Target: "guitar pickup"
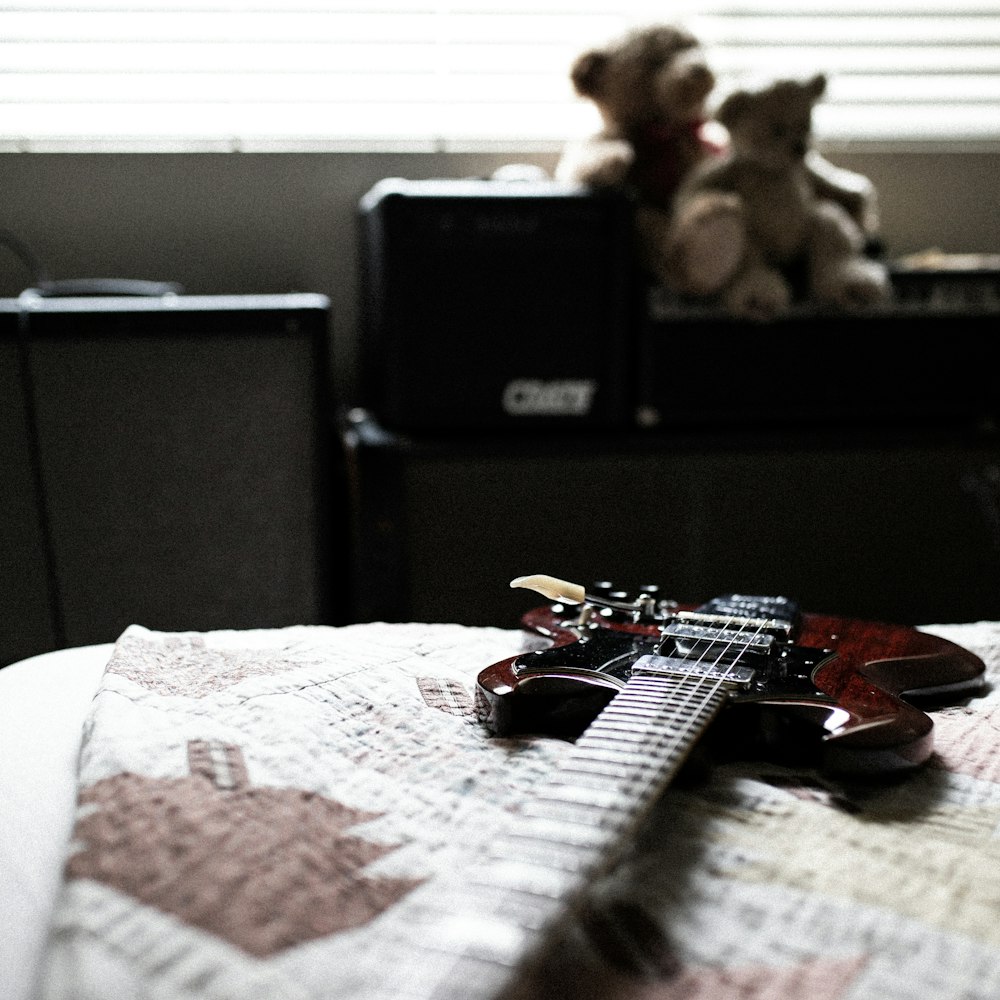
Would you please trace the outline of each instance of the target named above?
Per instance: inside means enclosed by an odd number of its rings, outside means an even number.
[[[775,637],[771,632],[763,630],[764,621],[750,627],[743,622],[739,629],[700,624],[687,620],[679,620],[664,626],[661,633],[665,639],[673,639],[678,652],[689,656],[696,652],[706,653],[714,649],[732,652],[735,656],[746,651],[766,655],[770,653],[775,643]]]
[[[675,624],[702,626],[710,628],[714,627],[744,635],[766,634],[782,640],[789,639],[794,629],[794,623],[781,619],[764,617],[738,618],[731,615],[708,613],[698,611],[682,612],[675,613],[665,627]]]
[[[755,675],[754,669],[746,664],[738,663],[707,662],[702,659],[691,659],[681,656],[665,656],[653,654],[645,654],[637,659],[633,665],[632,674],[636,674],[678,678],[695,678],[747,688],[752,682]]]

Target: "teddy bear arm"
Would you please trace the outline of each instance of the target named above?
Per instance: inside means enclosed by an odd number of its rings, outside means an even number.
[[[777,269],[765,262],[764,257],[755,246],[749,245],[742,267],[723,294],[723,301],[728,311],[735,316],[756,321],[768,320],[786,311],[792,301],[792,290],[786,279]]]
[[[877,231],[879,224],[876,190],[872,182],[864,175],[833,165],[814,149],[807,154],[805,165],[817,198],[824,200],[831,200],[841,205],[866,235],[872,235]]]
[[[602,188],[612,188],[623,184],[635,158],[634,149],[628,141],[619,137],[601,135],[569,144],[557,164],[555,175],[558,180]]]
[[[739,269],[747,248],[747,230],[743,204],[738,195],[722,190],[705,189],[692,194],[677,206],[666,232],[664,263],[664,276],[668,283],[684,295],[707,296],[716,294],[728,284]]]
[[[700,166],[696,167],[679,188],[676,201],[680,206],[689,201],[702,198],[706,194],[725,194],[730,195],[739,193],[741,189],[740,170],[739,164],[734,158],[723,157],[703,162]]]
[[[890,294],[888,275],[884,265],[865,256],[863,234],[840,204],[830,200],[817,202],[812,218],[808,246],[810,293],[816,301],[841,308],[853,308],[870,306],[886,300]]]

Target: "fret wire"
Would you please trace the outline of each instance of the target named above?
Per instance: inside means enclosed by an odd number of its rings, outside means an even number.
[[[604,832],[590,823],[581,823],[566,819],[557,820],[537,815],[522,815],[523,828],[530,832],[530,836],[540,841],[557,841],[585,850],[595,849],[604,842]]]
[[[626,730],[601,728],[590,734],[585,742],[581,741],[579,745],[584,751],[597,746],[626,746],[645,745],[653,741],[682,737],[691,727],[676,728],[665,726],[658,727],[650,727],[644,731],[638,732]]]
[[[571,760],[567,759],[562,764],[560,769],[562,773],[598,777],[614,780],[631,775],[636,768],[641,769],[648,767],[646,761],[638,761],[633,764],[620,763],[588,757],[576,757]]]
[[[602,727],[600,731],[589,734],[585,743],[581,741],[578,745],[589,746],[594,741],[599,739],[603,742],[611,742],[627,744],[628,745],[641,744],[645,742],[645,737],[650,734],[641,732],[638,733],[619,730],[613,730],[607,731]]]
[[[587,753],[578,755],[572,760],[565,761],[565,766],[559,768],[559,781],[570,775],[580,775],[583,781],[589,783],[595,779],[603,777],[610,784],[622,778],[631,778],[637,775],[653,775],[660,770],[674,743],[682,743],[685,737],[674,732],[666,732],[658,735],[650,733],[650,745],[644,748],[640,758],[634,751],[617,750],[596,744],[586,747]],[[557,775],[553,775],[552,780],[557,780]],[[609,770],[609,765],[613,765],[613,770]]]
[[[533,803],[530,812],[525,811],[524,815],[559,822],[563,821],[576,823],[582,826],[587,826],[603,834],[609,831],[618,832],[630,817],[628,813],[619,811],[604,813],[593,808],[589,809],[572,803],[557,802],[540,799]]]
[[[637,737],[641,740],[651,733],[654,728],[652,722],[643,725],[623,723],[612,719],[602,721],[601,725],[596,728],[595,733],[612,737],[632,740]]]
[[[606,710],[602,717],[602,725],[612,720],[622,723],[649,723],[659,717],[647,710],[620,708],[622,709]],[[688,718],[694,718],[698,713],[683,706],[678,709]]]
[[[669,756],[675,743],[694,738],[691,734],[672,730],[664,730],[646,734],[647,740],[629,739],[620,733],[604,734],[581,749],[588,750],[615,750],[622,754],[631,753],[635,756],[640,750],[643,756],[656,759],[654,755],[659,753]]]
[[[561,802],[573,802],[579,805],[591,805],[599,809],[615,809],[627,814],[629,806],[628,800],[645,786],[649,782],[633,781],[622,784],[580,785],[570,782],[553,786],[547,793],[549,798]]]
[[[550,802],[566,803],[620,814],[624,816],[628,814],[629,805],[619,791],[588,788],[580,788],[571,784],[550,786],[543,792],[543,797]]]
[[[564,897],[568,884],[572,881],[564,871],[554,871],[542,865],[533,863],[517,858],[496,857],[492,859],[488,874],[488,878],[502,889],[511,890],[528,893],[558,901]]]
[[[661,728],[686,729],[700,718],[698,714],[685,711],[679,712],[668,720],[661,717],[652,717],[641,720],[631,719],[619,719],[610,717],[594,724],[593,733],[618,732],[626,733],[655,731]]]
[[[504,856],[512,854],[539,863],[546,863],[564,871],[579,871],[593,859],[594,853],[593,847],[585,847],[531,837],[530,834],[511,835],[505,838],[503,844],[490,851],[491,856]]]
[[[594,745],[583,748],[579,754],[574,754],[567,757],[567,763],[571,762],[591,760],[597,762],[620,763],[627,763],[631,766],[643,768],[657,766],[656,755],[660,751],[655,747],[651,748],[649,752],[643,754],[642,759],[637,759],[635,752],[614,748]]]
[[[618,788],[621,784],[634,780],[634,774],[624,770],[616,774],[600,773],[574,769],[569,771],[561,768],[558,775],[554,775],[550,783],[558,787],[567,786],[598,790]]]
[[[492,920],[501,920],[527,931],[537,930],[551,915],[559,900],[543,891],[536,891],[533,886],[516,888],[509,885],[501,885],[492,875],[488,865],[477,864],[467,876],[466,881],[438,894],[433,904],[429,904],[424,907],[431,915],[423,921],[428,928],[444,919],[449,919],[469,908],[469,887],[474,888],[476,912],[486,915]]]

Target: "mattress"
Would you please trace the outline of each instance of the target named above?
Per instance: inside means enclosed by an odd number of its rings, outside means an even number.
[[[22,1000],[27,997],[55,902],[66,848],[71,833],[77,789],[77,763],[83,725],[114,644],[103,644],[50,652],[12,664],[0,671],[0,884],[3,890],[0,942],[0,993],[9,1000]]]

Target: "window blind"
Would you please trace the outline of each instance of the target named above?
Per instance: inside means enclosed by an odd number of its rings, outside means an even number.
[[[548,148],[598,127],[595,109],[573,95],[567,73],[575,55],[635,25],[662,20],[680,20],[700,38],[719,77],[717,96],[747,80],[825,72],[830,80],[826,98],[816,112],[816,131],[821,139],[896,141],[992,141],[1000,139],[1000,0],[899,0],[877,12],[864,0],[675,0],[666,19],[662,3],[597,0],[516,0],[440,4],[408,0],[383,3],[339,0],[160,0],[125,4],[112,0],[0,3],[0,149],[390,149]]]

